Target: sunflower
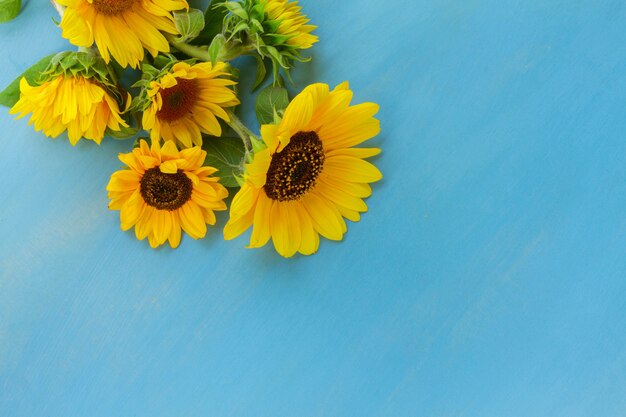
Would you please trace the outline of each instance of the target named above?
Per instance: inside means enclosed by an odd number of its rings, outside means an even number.
[[[234,91],[227,87],[237,84],[232,80],[220,77],[227,75],[227,64],[220,62],[213,65],[209,62],[200,63],[193,65],[183,62],[178,62],[163,76],[159,79],[151,82],[147,93],[150,101],[149,107],[143,113],[142,124],[145,130],[150,130],[151,141],[159,141],[162,137],[165,141],[174,140],[183,147],[189,147],[202,144],[201,132],[216,136],[221,136],[221,126],[216,116],[228,122],[230,119],[224,108],[236,106],[239,102]]]
[[[60,25],[63,37],[67,38],[74,45],[85,47],[91,47],[95,42],[100,53],[106,62],[110,62],[111,54],[122,67],[130,66],[136,68],[144,56],[144,48],[148,50],[151,55],[155,56],[160,52],[169,52],[169,45],[167,40],[160,31],[172,34],[177,34],[172,11],[190,8],[186,0],[57,0],[61,5],[66,6]]]
[[[347,229],[344,217],[352,221],[359,221],[361,212],[368,210],[363,198],[371,195],[370,183],[381,179],[383,174],[374,166],[363,159],[380,153],[380,149],[353,147],[377,135],[380,130],[379,121],[372,117],[378,112],[378,104],[368,103],[350,106],[352,94],[347,83],[343,83],[330,92],[327,84],[314,84],[304,89],[288,106],[280,123],[261,126],[261,136],[267,148],[255,154],[252,162],[246,165],[243,185],[232,201],[230,218],[224,230],[225,240],[233,239],[253,225],[249,246],[255,248],[265,245],[271,237],[275,248],[282,256],[289,257],[298,252],[308,255],[318,251],[319,235],[332,240],[341,240]]]
[[[226,210],[226,206],[223,200],[229,193],[219,182],[217,177],[211,175],[217,171],[214,167],[202,166],[207,153],[199,147],[178,150],[174,142],[168,141],[162,147],[155,140],[150,148],[145,140],[141,140],[139,146],[129,153],[119,155],[119,159],[129,168],[114,172],[107,186],[108,196],[110,200],[109,209],[120,210],[121,228],[126,231],[134,226],[137,239],[142,240],[147,237],[151,247],[156,247],[168,241],[173,249],[179,245],[181,237],[181,228],[194,239],[205,237],[207,230],[206,224],[214,225],[216,221],[214,211]]]
[[[267,0],[265,4],[265,12],[269,20],[276,22],[278,26],[274,33],[287,37],[286,44],[297,49],[308,49],[318,40],[317,36],[310,34],[317,26],[307,24],[310,20],[301,11],[302,7],[298,6],[298,2],[290,2],[287,0]]]
[[[118,131],[123,127],[129,127],[121,117],[118,103],[107,91],[104,87],[93,79],[80,76],[70,76],[61,74],[37,86],[31,86],[25,78],[20,79],[20,99],[10,110],[11,115],[19,113],[18,119],[32,112],[29,124],[34,124],[36,131],[43,130],[44,134],[50,137],[56,137],[67,130],[70,142],[73,146],[83,137],[94,141],[99,144],[104,136],[107,127],[113,131]]]

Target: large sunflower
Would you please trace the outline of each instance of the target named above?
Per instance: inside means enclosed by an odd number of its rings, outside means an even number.
[[[378,134],[380,130],[379,121],[373,117],[378,112],[378,104],[368,103],[350,106],[352,94],[347,83],[343,83],[330,92],[327,84],[315,84],[306,88],[289,104],[280,123],[276,125],[263,125],[260,131],[267,148],[255,154],[253,161],[246,165],[245,182],[233,200],[230,211],[230,218],[224,230],[224,237],[229,241],[253,225],[250,247],[264,246],[271,237],[275,248],[282,256],[289,257],[298,252],[307,255],[318,251],[319,235],[332,240],[341,240],[347,229],[344,217],[356,222],[368,208],[362,199],[372,194],[368,183],[380,180],[383,176],[376,167],[363,159],[380,153],[378,148],[359,148],[353,147]]]
[[[95,79],[78,76],[70,76],[61,74],[37,86],[31,86],[25,78],[20,79],[20,99],[10,110],[11,115],[19,113],[18,119],[32,112],[29,124],[34,124],[36,131],[42,130],[44,134],[50,137],[56,137],[67,130],[70,142],[74,145],[83,137],[100,143],[105,134],[107,127],[113,131],[118,131],[123,127],[129,127],[120,116],[120,111],[117,101]]]
[[[201,132],[220,137],[222,129],[216,116],[228,122],[230,119],[224,108],[235,106],[239,103],[235,93],[229,86],[236,85],[235,81],[223,77],[229,74],[226,70],[227,64],[219,62],[214,65],[208,62],[200,63],[193,65],[183,62],[177,62],[171,70],[158,80],[151,82],[148,92],[150,104],[143,114],[142,123],[144,129],[149,130],[152,141],[166,140],[174,140],[184,147],[189,147],[202,144]]]
[[[110,202],[109,209],[120,210],[121,228],[126,231],[134,226],[137,239],[142,240],[147,237],[151,246],[156,247],[168,241],[173,249],[179,245],[181,237],[181,228],[194,239],[205,237],[207,230],[206,224],[214,225],[216,220],[214,212],[227,209],[223,199],[227,197],[228,191],[218,181],[217,177],[211,175],[217,171],[214,167],[202,166],[207,153],[199,147],[190,148],[179,151],[174,143],[168,140],[162,148],[156,140],[150,148],[145,140],[140,140],[140,146],[129,153],[119,155],[119,159],[129,167],[113,174],[107,187]]]
[[[85,47],[91,47],[95,42],[102,57],[108,64],[111,56],[123,67],[129,66],[136,68],[144,56],[144,48],[148,50],[152,56],[156,56],[159,52],[169,52],[168,42],[161,31],[173,34],[177,33],[171,11],[190,8],[186,0],[55,0],[66,7],[60,25],[62,29],[62,35],[75,45]]]
[[[286,0],[267,0],[265,6],[265,12],[269,20],[276,22],[278,26],[274,33],[287,37],[286,44],[297,49],[306,49],[311,47],[318,40],[317,36],[310,34],[317,26],[307,24],[310,20],[302,13],[297,1],[293,2]]]

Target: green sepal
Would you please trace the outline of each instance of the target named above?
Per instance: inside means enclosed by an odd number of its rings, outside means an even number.
[[[239,23],[230,31],[230,35],[226,41],[230,41],[241,32],[245,32],[249,31],[250,28],[247,22],[243,21]]]
[[[144,61],[141,65],[142,79],[147,78],[145,77],[153,78],[157,77],[160,73],[161,69],[155,67],[155,66],[151,65]],[[136,84],[132,86],[135,88]],[[161,56],[157,57],[160,58]]]
[[[141,139],[147,142],[149,144],[151,143],[151,139],[150,139],[146,137],[141,137],[142,136],[135,138],[135,140],[133,142],[133,149],[141,147],[140,146]]]
[[[153,68],[154,68],[160,71],[162,69],[173,61],[176,61],[176,58],[171,54],[158,54],[153,60]],[[143,70],[143,63],[142,65],[142,72]]]
[[[284,111],[289,103],[288,92],[284,87],[270,85],[262,90],[257,97],[255,108],[256,114],[260,125],[275,123],[275,114]]]
[[[95,78],[98,82],[112,91],[117,90],[116,73],[106,64],[102,58],[93,51],[85,52],[79,52],[65,51],[55,55],[50,62],[47,68],[42,73],[46,79],[51,79],[63,75],[80,76],[86,78]]]
[[[248,14],[244,8],[240,3],[236,2],[227,1],[220,4],[226,8],[229,12],[243,20],[248,20]]]
[[[264,29],[260,21],[256,19],[250,19],[249,23],[250,25],[250,32],[251,34],[264,33]]]
[[[265,29],[266,27],[266,32],[270,33],[274,33],[277,32],[281,22],[277,20],[265,20],[264,23]]]
[[[225,37],[221,34],[217,34],[213,39],[208,49],[210,59],[212,64],[216,64],[218,62],[219,58],[222,54],[225,47],[226,47],[227,41]]]
[[[187,42],[199,36],[205,25],[204,13],[201,10],[190,8],[189,11],[179,11],[173,13],[174,21],[176,27],[180,35],[174,38],[176,42]]]
[[[243,173],[243,169],[245,150],[241,140],[237,138],[227,137],[214,137],[204,136],[202,147],[207,153],[204,165],[213,167],[219,169],[215,175],[219,178],[219,182],[226,187],[240,187],[241,185],[239,181]]]
[[[13,107],[19,99],[20,95],[20,81],[24,76],[30,85],[34,85],[39,83],[43,71],[47,68],[51,60],[58,54],[52,54],[45,57],[29,68],[6,87],[0,94],[0,105],[8,107]]]
[[[0,23],[4,23],[13,20],[19,14],[21,7],[21,0],[0,0]]]
[[[254,20],[261,21],[265,20],[265,5],[262,3],[258,3],[252,7],[249,12],[250,20]]]
[[[128,126],[130,127],[123,127],[118,131],[114,131],[109,128],[106,129],[105,134],[115,139],[122,140],[130,139],[136,135],[139,131],[139,127],[134,127]]]
[[[259,138],[251,136],[250,139],[252,146],[253,155],[267,148],[267,146],[263,140]],[[251,162],[252,158],[251,157],[249,162]]]
[[[134,118],[136,126],[130,125],[127,127],[123,127],[123,125],[119,131],[114,131],[107,127],[105,133],[106,135],[119,140],[124,140],[129,139],[136,136],[140,129],[139,124],[138,116],[136,114]]]
[[[265,80],[267,75],[267,71],[264,60],[260,55],[254,55],[257,63],[257,68],[255,80],[252,87],[252,91],[255,91]]]

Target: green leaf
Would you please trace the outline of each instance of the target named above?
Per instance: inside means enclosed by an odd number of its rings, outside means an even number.
[[[209,45],[214,37],[222,32],[224,19],[228,12],[227,8],[214,6],[223,0],[212,0],[206,10],[204,15],[205,25],[203,29],[197,37],[191,43],[199,45]]]
[[[25,71],[25,72],[18,77],[1,92],[0,93],[0,105],[11,107],[15,105],[19,99],[20,95],[20,90],[19,86],[21,78],[25,77],[29,84],[32,85],[36,84],[39,80],[42,72],[46,70],[50,62],[57,54],[52,54],[45,57]]]
[[[255,108],[258,121],[261,125],[266,124],[274,123],[274,116],[275,112],[283,112],[289,103],[288,92],[284,87],[270,85],[261,91],[257,97],[256,102],[256,108]]]
[[[201,10],[190,8],[188,12],[175,12],[173,13],[175,25],[180,35],[176,39],[177,42],[187,42],[197,37],[203,29],[205,25],[204,14]]]
[[[203,147],[207,152],[207,156],[204,164],[219,169],[215,175],[220,178],[219,182],[226,187],[240,187],[237,179],[242,173],[245,150],[240,139],[228,137],[205,137],[203,141]]]
[[[4,23],[12,20],[19,14],[21,7],[21,0],[0,0],[0,23]]]

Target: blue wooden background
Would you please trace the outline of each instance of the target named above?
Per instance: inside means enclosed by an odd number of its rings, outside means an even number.
[[[313,63],[297,68],[297,83],[351,81],[357,101],[377,101],[381,106],[382,133],[374,142],[385,151],[375,161],[385,175],[368,201],[370,209],[339,244],[324,241],[317,256],[284,260],[271,249],[245,250],[246,239],[224,242],[218,227],[200,242],[185,237],[179,250],[154,249],[119,230],[119,213],[108,211],[105,188],[110,174],[120,166],[116,153],[128,151],[132,143],[106,140],[100,146],[84,141],[74,148],[64,139],[50,140],[1,110],[0,124],[0,417],[77,416],[442,416],[626,416],[626,4],[621,0],[429,0],[365,1],[302,0],[307,13],[319,27]],[[55,14],[46,0],[29,0],[17,20],[0,26],[0,84],[5,85],[40,56],[69,48],[50,18]],[[246,121],[254,122],[251,100],[243,106]],[[243,77],[243,91],[252,81]]]

